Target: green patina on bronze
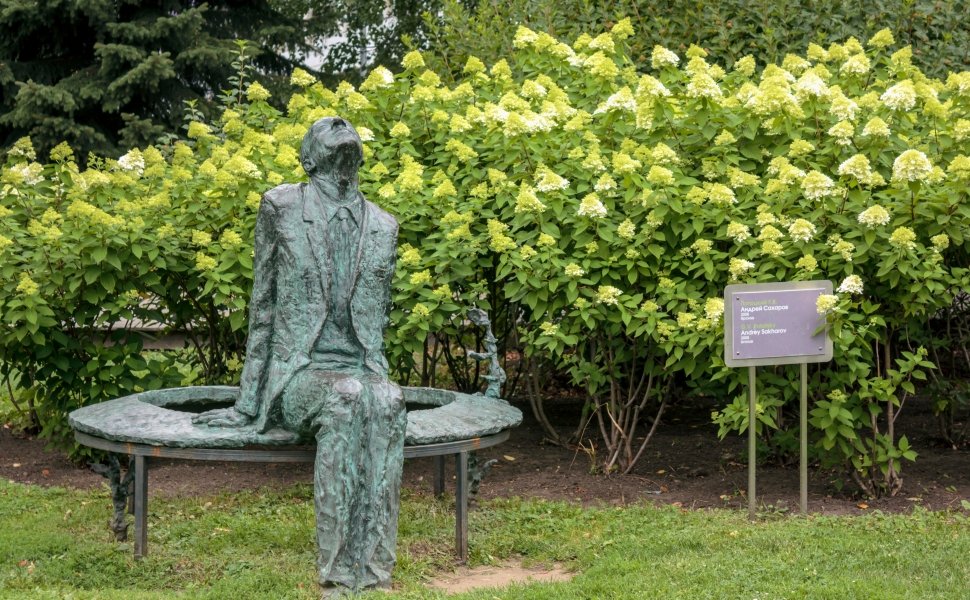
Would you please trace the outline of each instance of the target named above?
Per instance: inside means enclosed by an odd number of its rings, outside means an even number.
[[[472,438],[500,431],[520,423],[522,413],[497,397],[505,375],[498,364],[495,340],[483,311],[473,310],[470,319],[487,329],[486,353],[471,355],[490,362],[489,386],[485,397],[425,388],[401,388],[389,380],[382,338],[390,310],[390,287],[395,268],[398,223],[391,215],[364,199],[358,190],[357,172],[363,161],[362,142],[351,124],[334,116],[316,121],[304,137],[300,160],[311,181],[304,184],[279,186],[264,194],[257,217],[253,291],[250,306],[247,354],[240,386],[183,388],[142,393],[73,411],[69,419],[75,430],[111,440],[175,447],[214,448],[315,443],[315,501],[320,583],[332,592],[389,586],[395,554],[404,440],[413,445]],[[405,404],[434,407],[406,413]],[[121,489],[120,464],[110,470]]]
[[[77,409],[70,414],[69,423],[74,430],[100,438],[121,442],[180,448],[244,448],[248,446],[283,447],[301,443],[298,435],[281,428],[274,428],[261,433],[247,427],[231,428],[215,428],[196,425],[191,420],[199,412],[216,407],[226,407],[234,404],[239,395],[239,388],[232,386],[195,386],[148,391]],[[415,446],[470,439],[491,435],[518,425],[523,417],[521,411],[500,399],[433,388],[401,387],[407,407],[405,446]]]
[[[192,419],[198,425],[247,429],[262,434],[278,428],[296,435],[299,441],[315,440],[317,448],[314,474],[319,576],[322,586],[355,589],[389,585],[394,562],[406,418],[403,394],[389,379],[382,338],[390,310],[390,286],[396,259],[397,222],[391,215],[364,199],[358,190],[358,172],[363,160],[362,141],[350,123],[336,116],[315,122],[304,137],[300,157],[310,183],[278,186],[265,194],[259,208],[255,236],[254,284],[250,307],[247,353],[238,398],[232,407],[205,412]]]

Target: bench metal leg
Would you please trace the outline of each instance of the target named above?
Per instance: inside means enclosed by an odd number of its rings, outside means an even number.
[[[437,498],[441,498],[444,494],[445,488],[445,457],[442,455],[438,455],[433,458],[434,462],[434,483],[434,493]]]
[[[456,550],[461,562],[467,562],[468,554],[468,452],[461,452],[456,455],[456,469],[457,473],[456,484]]]
[[[135,475],[134,480],[134,492],[133,496],[135,529],[134,550],[134,555],[136,559],[142,558],[148,554],[147,537],[147,515],[148,493],[148,457],[137,455],[134,462]]]
[[[134,466],[135,456],[128,456],[127,472],[131,475],[126,477],[127,481],[126,486],[126,492],[128,500],[128,514],[135,515],[134,484]]]

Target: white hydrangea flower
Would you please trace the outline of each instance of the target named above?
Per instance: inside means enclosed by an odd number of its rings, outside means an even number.
[[[756,69],[756,61],[752,55],[745,55],[745,56],[737,60],[734,65],[734,69],[742,74],[746,77],[751,77],[754,73]]]
[[[603,173],[594,185],[594,190],[598,192],[606,192],[617,188],[617,184],[614,178],[608,173]]]
[[[671,170],[658,165],[654,165],[650,167],[647,176],[647,181],[652,184],[664,186],[673,184],[675,180]]]
[[[686,91],[687,96],[693,98],[708,98],[714,100],[719,100],[723,96],[720,88],[713,78],[705,72],[693,75],[687,86]]]
[[[911,149],[903,152],[894,160],[892,180],[895,182],[915,182],[922,181],[928,178],[933,170],[933,166],[927,157],[926,154],[920,151]]]
[[[655,98],[669,97],[671,93],[660,81],[650,75],[645,75],[640,78],[637,90],[636,95],[641,97],[645,95]]]
[[[803,96],[809,96],[822,99],[827,98],[830,92],[829,88],[822,78],[815,72],[810,70],[805,72],[798,80],[795,84],[795,88],[798,93]]]
[[[832,251],[835,253],[840,255],[845,262],[852,262],[854,257],[855,245],[845,240],[838,240],[832,244]]]
[[[664,165],[673,164],[678,164],[680,160],[676,152],[664,143],[658,143],[650,152],[650,159],[656,164]]]
[[[815,225],[803,218],[798,218],[791,223],[788,228],[789,234],[795,241],[806,242],[812,239],[816,232],[816,228]]]
[[[769,224],[764,226],[758,236],[758,240],[764,241],[767,240],[777,240],[783,238],[784,234],[778,229],[773,225]]]
[[[960,154],[954,157],[947,168],[947,174],[961,181],[970,181],[970,156]]]
[[[734,144],[736,140],[735,136],[730,132],[724,129],[714,140],[715,146],[726,146]]]
[[[635,112],[637,109],[637,104],[629,87],[623,87],[618,91],[611,95],[606,101],[602,103],[595,109],[594,114],[600,114],[612,111],[620,111]]]
[[[634,238],[636,234],[636,226],[630,219],[626,219],[617,227],[617,234],[622,238],[626,240],[630,240]]]
[[[916,98],[916,92],[912,81],[908,79],[900,82],[887,89],[879,98],[889,110],[901,111],[907,111],[911,109],[915,106]]]
[[[814,145],[807,141],[802,139],[796,139],[790,144],[789,149],[788,156],[795,158],[807,155],[816,150]]]
[[[696,315],[690,312],[679,312],[676,316],[677,326],[683,328],[691,328],[694,324],[696,320]]]
[[[548,321],[541,323],[539,327],[543,335],[553,337],[557,335],[559,331],[559,325],[558,325]]]
[[[807,272],[811,272],[815,270],[818,264],[816,260],[813,255],[809,254],[801,257],[796,263],[796,268],[801,269]]]
[[[570,263],[564,268],[564,272],[566,276],[573,278],[577,278],[581,277],[585,274],[585,270],[576,263]]]
[[[398,138],[409,137],[411,134],[411,129],[404,123],[398,120],[394,125],[389,131],[389,135],[394,138]]]
[[[508,120],[510,112],[498,105],[493,103],[486,103],[483,113],[484,119],[488,124],[504,123]]]
[[[541,213],[547,208],[536,196],[534,189],[523,182],[517,197],[514,211],[516,214],[525,213]]]
[[[588,45],[588,48],[592,50],[600,50],[609,53],[613,53],[615,50],[615,44],[612,37],[609,33],[602,33],[591,40]]]
[[[308,87],[316,83],[316,79],[306,71],[300,68],[295,68],[291,75],[290,82],[292,84],[301,87]]]
[[[867,122],[862,131],[862,136],[867,137],[888,137],[890,134],[890,130],[885,121],[878,117],[875,117]]]
[[[828,294],[821,294],[816,301],[817,314],[822,315],[828,314],[830,312],[838,305],[838,298],[836,295]]]
[[[870,164],[867,157],[860,154],[856,154],[841,163],[837,170],[838,174],[843,176],[848,175],[860,180],[866,180],[871,172]]]
[[[895,44],[894,38],[891,32],[888,28],[884,28],[872,36],[867,42],[867,46],[879,49]]]
[[[962,141],[966,139],[970,138],[970,120],[966,119],[958,119],[953,129],[954,138],[958,141]]]
[[[534,31],[523,26],[519,26],[515,34],[513,41],[513,46],[516,48],[523,48],[535,43],[538,39],[538,34]]]
[[[864,53],[860,53],[852,56],[844,62],[840,69],[841,73],[860,75],[868,73],[871,67],[870,61]]]
[[[548,92],[547,88],[537,81],[531,79],[523,82],[520,92],[522,97],[532,99],[544,98]]]
[[[144,172],[145,162],[142,153],[137,149],[132,149],[118,159],[118,167],[127,172],[133,172],[140,176]]]
[[[608,305],[617,305],[622,292],[621,290],[613,286],[606,285],[604,286],[599,286],[596,295],[596,302]]]
[[[854,128],[851,122],[847,120],[842,120],[834,125],[828,130],[828,134],[835,138],[836,143],[843,146],[850,145],[852,141],[851,139],[854,134]]]
[[[903,250],[912,250],[916,248],[916,234],[910,227],[897,227],[890,236],[890,244]]]
[[[565,189],[569,186],[569,181],[557,174],[547,167],[543,165],[536,171],[535,177],[536,185],[536,189],[542,192],[551,192]]]
[[[652,51],[651,58],[651,66],[655,69],[659,69],[668,66],[676,67],[680,60],[677,54],[664,47],[659,45],[655,45]]]
[[[706,317],[713,321],[717,321],[723,314],[725,309],[724,304],[724,300],[721,298],[710,298],[705,302],[705,306],[704,308]]]
[[[784,248],[779,242],[772,240],[767,240],[762,243],[761,250],[762,254],[770,256],[780,256],[784,253]]]
[[[854,121],[859,108],[859,104],[841,94],[832,99],[829,110],[831,114],[842,121]]]
[[[864,288],[862,279],[857,275],[848,275],[841,283],[837,289],[838,293],[861,294]]]
[[[612,162],[613,169],[618,173],[623,174],[635,172],[642,167],[642,162],[636,159],[624,152],[618,152],[613,155]]]
[[[16,173],[23,181],[24,184],[31,186],[43,182],[45,179],[43,175],[43,166],[36,162],[28,163],[21,163],[10,167],[9,169],[12,173]]]
[[[392,72],[383,66],[378,66],[372,70],[368,76],[360,86],[360,91],[371,91],[390,87],[394,82],[394,77]]]
[[[790,53],[785,55],[781,65],[782,69],[794,74],[801,73],[811,67],[811,63],[803,58],[799,56]]]
[[[805,197],[811,200],[817,200],[834,195],[836,190],[833,182],[830,178],[818,171],[813,170],[804,177],[801,182],[801,187]]]
[[[733,238],[736,243],[740,243],[750,238],[750,230],[748,226],[742,223],[732,222],[728,224],[726,233],[728,237]]]
[[[858,222],[868,228],[885,225],[890,221],[891,217],[890,213],[882,206],[876,204],[862,211],[858,216]]]
[[[603,204],[596,193],[590,193],[582,199],[577,214],[580,216],[592,218],[603,218],[607,216],[607,209]]]
[[[742,275],[755,267],[754,262],[735,257],[729,261],[729,272],[733,280],[734,279],[738,279]]]
[[[734,191],[729,187],[723,184],[717,183],[706,185],[707,189],[707,195],[710,202],[716,205],[723,206],[735,204],[737,201]]]

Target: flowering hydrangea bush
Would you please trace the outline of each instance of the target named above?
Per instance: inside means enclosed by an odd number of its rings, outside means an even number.
[[[691,47],[682,56],[658,45],[644,65],[635,65],[625,53],[631,23],[623,19],[608,33],[580,36],[572,45],[521,27],[512,55],[491,65],[470,57],[462,79],[446,86],[417,51],[405,56],[400,74],[377,68],[357,89],[346,83],[329,90],[298,70],[291,81],[298,87],[283,115],[268,106],[265,89],[250,89],[246,102],[226,109],[218,123],[190,123],[187,142],[137,151],[78,170],[67,148],[56,149],[48,164],[38,163],[27,141],[18,144],[3,172],[0,291],[5,359],[47,382],[63,353],[86,358],[71,336],[72,328],[97,326],[121,314],[141,315],[206,332],[227,353],[240,348],[251,276],[253,219],[262,190],[303,178],[296,153],[305,128],[317,118],[338,113],[356,124],[366,144],[361,189],[400,218],[401,240],[388,353],[401,365],[422,351],[429,332],[452,332],[464,307],[481,304],[519,334],[528,354],[569,373],[588,393],[590,414],[602,435],[604,469],[632,469],[646,442],[637,428],[649,410],[659,420],[675,386],[723,396],[738,388],[741,378],[722,363],[723,286],[733,282],[832,279],[838,290],[818,303],[835,336],[836,359],[811,370],[817,406],[839,406],[812,415],[817,452],[827,465],[846,464],[871,493],[897,486],[900,458],[914,455],[892,429],[893,415],[929,364],[914,346],[930,317],[967,286],[970,160],[970,72],[930,80],[912,65],[910,48],[895,49],[888,30],[865,45],[854,38],[767,65],[745,56],[728,72],[701,48]],[[764,392],[783,399],[761,414],[766,432],[783,427],[789,374],[782,368]],[[724,432],[748,426],[735,403],[714,415]],[[105,366],[93,359],[85,374],[96,388]],[[117,393],[113,386],[84,397],[99,398]]]

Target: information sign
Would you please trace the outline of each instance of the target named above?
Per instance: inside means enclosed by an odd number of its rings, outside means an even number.
[[[833,345],[826,329],[824,316],[818,314],[816,302],[820,295],[833,293],[831,281],[818,281],[728,285],[724,295],[725,362],[728,367],[748,367],[748,504],[749,516],[753,521],[757,515],[756,492],[756,427],[749,425],[757,420],[756,367],[762,365],[778,365],[799,363],[800,375],[799,398],[800,455],[800,508],[804,515],[808,509],[808,483],[807,470],[808,442],[807,401],[808,363],[830,361],[833,354]]]
[[[819,295],[832,293],[832,283],[828,281],[811,281],[756,284],[742,284],[730,285],[725,288],[725,364],[734,367],[819,362],[829,361],[832,357],[832,342],[825,329],[825,318],[817,313],[816,302]]]

